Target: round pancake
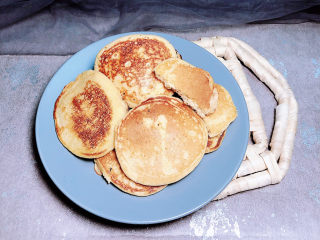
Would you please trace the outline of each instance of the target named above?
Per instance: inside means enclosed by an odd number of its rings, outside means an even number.
[[[208,135],[204,122],[192,109],[177,98],[164,96],[157,97],[148,99],[135,108],[130,111],[120,124],[118,129],[115,143],[115,147],[118,159],[122,169],[129,178],[138,183],[145,185],[155,186],[169,184],[178,181],[187,175],[198,165],[204,154],[207,145]]]
[[[157,78],[164,83],[165,87],[174,91],[178,93],[186,104],[190,106],[202,117],[209,114],[214,112],[217,106],[218,98],[218,94],[213,84],[214,82],[209,72],[202,69],[194,66],[180,59],[176,58],[172,58],[164,61],[157,65],[155,69],[155,73]]]
[[[215,112],[208,115],[203,118],[208,130],[209,136],[210,137],[214,137],[226,130],[230,123],[234,121],[237,116],[237,110],[228,91],[225,88],[218,84],[214,83],[214,87],[217,89],[218,93],[218,103]]]
[[[82,73],[72,82],[66,85],[56,101],[53,115],[55,122],[55,127],[58,138],[65,147],[74,154],[80,157],[89,158],[94,158],[102,156],[114,149],[114,143],[115,129],[127,112],[127,105],[122,99],[118,90],[108,78],[98,71],[89,70]]]
[[[226,130],[224,131],[220,134],[216,136],[211,138],[210,136],[208,139],[206,151],[206,153],[209,153],[217,150],[221,145],[225,135],[226,131]]]
[[[144,100],[148,98],[160,95],[166,95],[171,96],[173,92],[165,88],[162,82],[157,79],[153,71],[156,66],[165,59],[178,57],[175,48],[165,39],[161,37],[153,35],[141,35],[136,34],[122,37],[112,42],[101,49],[96,58],[94,69],[103,73],[112,80],[120,91],[123,98],[131,108],[136,106]]]
[[[166,187],[166,185],[162,186],[146,186],[135,182],[128,178],[123,172],[119,164],[116,156],[115,151],[111,151],[106,155],[102,157],[94,160],[96,165],[102,173],[104,177],[108,183],[112,182],[116,187],[123,191],[132,195],[139,196],[148,196],[160,191]]]

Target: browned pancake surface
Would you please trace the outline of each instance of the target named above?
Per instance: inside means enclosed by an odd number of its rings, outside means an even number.
[[[221,145],[223,140],[226,133],[226,130],[224,131],[220,134],[214,137],[209,137],[208,140],[206,151],[206,153],[209,153],[217,150]]]
[[[95,69],[103,73],[113,81],[120,91],[123,98],[131,108],[137,105],[142,101],[150,97],[160,95],[173,95],[172,91],[166,89],[163,85],[155,76],[153,70],[159,63],[168,58],[177,57],[175,50],[166,40],[157,36],[147,35],[132,35],[116,40],[115,42],[108,45],[100,51],[97,57],[95,65]]]
[[[114,141],[115,129],[127,112],[127,106],[122,99],[118,90],[108,78],[101,73],[97,71],[88,70],[77,76],[76,80],[66,85],[56,101],[53,115],[55,122],[55,127],[58,138],[65,147],[77,156],[88,158],[93,158],[103,156],[114,148]]]
[[[110,130],[110,122],[112,111],[107,97],[101,89],[100,85],[89,80],[86,84],[84,91],[79,94],[73,98],[72,103],[72,119],[74,124],[73,127],[74,131],[77,133],[78,137],[82,140],[83,144],[90,148],[94,148],[103,140]]]

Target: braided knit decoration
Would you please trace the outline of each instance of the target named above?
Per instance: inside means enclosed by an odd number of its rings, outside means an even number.
[[[214,200],[221,199],[230,195],[280,182],[286,174],[289,167],[292,155],[297,124],[298,106],[295,97],[286,80],[277,70],[272,67],[270,63],[251,47],[245,43],[235,38],[217,36],[219,37],[202,38],[194,43],[204,48],[219,59],[229,70],[237,81],[244,95],[248,108],[250,124],[250,133],[252,136],[254,144],[249,144],[245,156],[239,169],[233,179],[229,184]],[[252,70],[259,80],[266,84],[273,93],[278,105],[275,110],[275,122],[270,144],[268,141],[261,112],[260,106],[249,85],[241,65],[240,61],[248,68]]]

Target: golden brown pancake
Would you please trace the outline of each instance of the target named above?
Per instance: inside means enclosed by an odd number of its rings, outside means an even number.
[[[167,88],[171,89],[179,94],[186,104],[190,105],[202,118],[206,115],[214,112],[216,108],[218,100],[218,95],[217,91],[214,87],[212,78],[208,72],[202,69],[196,67],[184,61],[177,58],[171,58],[173,59],[168,59],[162,62],[156,66],[155,71],[156,77],[162,81]]]
[[[218,91],[218,104],[216,109],[214,113],[210,114],[203,118],[208,130],[209,136],[210,137],[214,137],[218,135],[225,130],[226,130],[230,123],[234,121],[237,116],[237,110],[228,91],[223,87],[220,85],[215,83],[214,86]]]
[[[95,159],[95,163],[102,173],[104,177],[108,183],[112,182],[115,186],[123,191],[132,195],[141,196],[148,196],[160,191],[166,187],[166,185],[162,186],[147,186],[136,183],[127,177],[123,172],[119,164],[116,156],[115,151],[111,151],[106,155],[100,158]]]
[[[168,41],[161,37],[153,35],[140,35],[135,34],[122,37],[105,46],[97,55],[94,69],[103,73],[114,82],[114,83],[120,91],[124,100],[128,103],[129,107],[134,107],[148,98],[160,95],[166,95],[170,96],[174,93],[164,87],[163,83],[158,80],[155,76],[153,70],[160,62],[166,59],[178,57],[174,48]]]
[[[75,155],[86,158],[94,158],[102,156],[114,149],[114,143],[115,129],[127,112],[127,105],[122,99],[118,90],[108,78],[98,71],[89,70],[82,73],[72,82],[66,85],[56,101],[53,115],[55,122],[55,127],[58,138],[65,147]]]
[[[209,153],[217,150],[221,145],[223,140],[226,133],[226,130],[224,131],[220,134],[216,136],[211,138],[209,136],[206,150],[206,153]]]
[[[123,120],[119,126],[116,138],[115,146],[118,159],[122,169],[128,178],[136,182],[145,185],[156,186],[168,184],[178,181],[187,175],[198,165],[204,154],[207,145],[208,135],[204,122],[193,110],[177,98],[164,96],[157,97],[148,99],[135,108],[131,110]]]

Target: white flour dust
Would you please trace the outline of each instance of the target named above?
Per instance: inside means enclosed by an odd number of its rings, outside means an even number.
[[[228,214],[226,204],[217,203],[215,206],[215,209],[207,210],[201,210],[193,214],[189,224],[190,228],[192,229],[195,236],[200,237],[208,238],[217,237],[220,235],[233,234],[240,239],[240,230],[238,222],[236,217],[228,216],[232,214]]]

